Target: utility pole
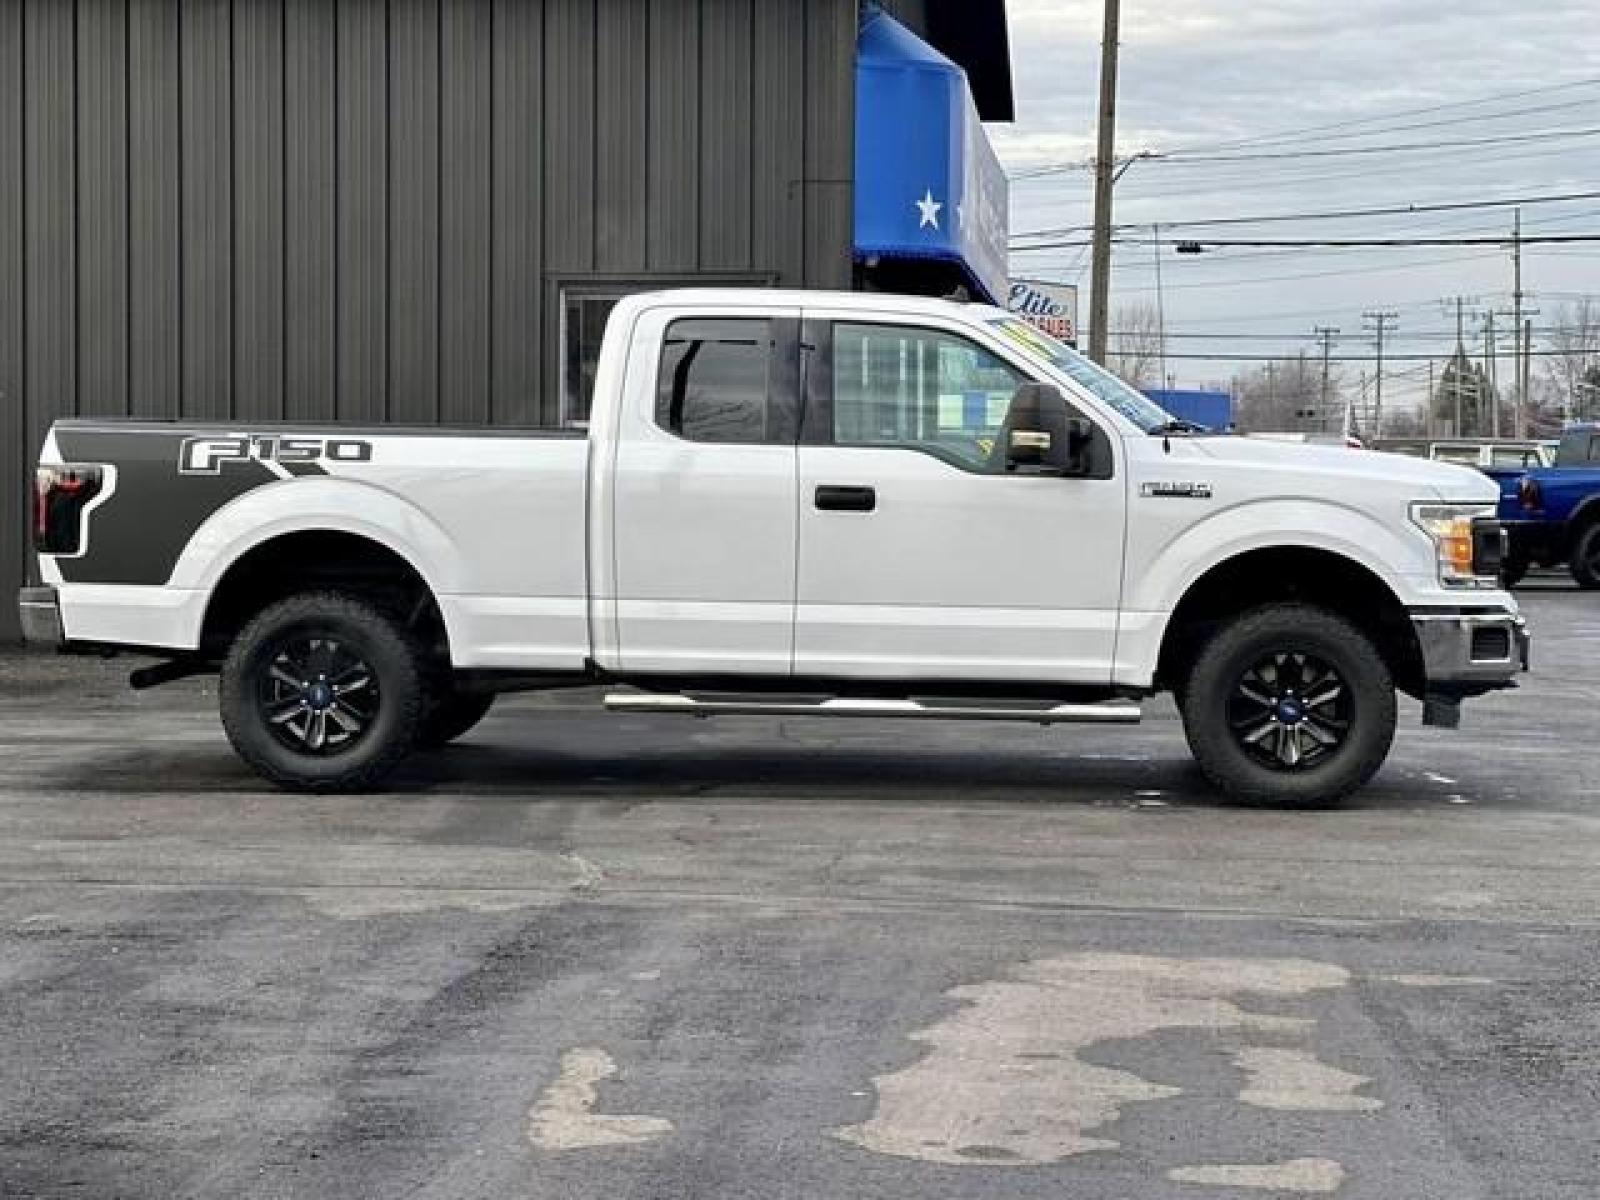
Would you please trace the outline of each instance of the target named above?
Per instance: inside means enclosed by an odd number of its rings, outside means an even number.
[[[1435,362],[1431,358],[1428,364],[1428,385],[1425,404],[1425,428],[1430,436],[1437,434],[1436,421],[1434,414],[1434,394]]]
[[[1112,193],[1114,180],[1115,128],[1120,0],[1104,0],[1104,20],[1102,46],[1097,153],[1095,164],[1094,218],[1091,277],[1089,358],[1098,364],[1105,364],[1107,347],[1111,243]]]
[[[1530,369],[1532,346],[1532,318],[1526,318],[1523,325],[1520,388],[1522,403],[1519,409],[1519,437],[1527,437],[1527,423],[1530,394]]]
[[[1521,265],[1521,215],[1519,206],[1514,209],[1513,239],[1512,243],[1513,277],[1513,331],[1520,350],[1521,334],[1523,324],[1522,305],[1523,299]],[[1514,427],[1514,435],[1520,439],[1525,436],[1525,400],[1522,370],[1520,368],[1521,357],[1518,353],[1514,358],[1514,367],[1517,373]]]
[[[1488,393],[1488,437],[1499,438],[1499,399],[1496,380],[1496,349],[1494,337],[1494,310],[1490,309],[1485,311],[1484,358],[1484,368]]]
[[[1161,377],[1164,385],[1170,390],[1172,384],[1168,381],[1167,360],[1167,347],[1165,338],[1164,301],[1162,286],[1160,224],[1152,224],[1152,238],[1154,245],[1154,268],[1157,302],[1158,344]]]
[[[1383,374],[1383,355],[1385,338],[1398,321],[1398,312],[1383,310],[1369,310],[1363,313],[1364,321],[1372,323],[1371,327],[1375,337],[1376,350],[1375,397],[1373,410],[1372,435],[1374,442],[1381,437],[1382,422]]]
[[[1332,340],[1340,334],[1339,328],[1316,326],[1313,333],[1322,342],[1322,357],[1319,428],[1326,433],[1331,420],[1330,389],[1330,357]]]

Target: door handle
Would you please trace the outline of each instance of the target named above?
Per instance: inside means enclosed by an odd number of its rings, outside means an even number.
[[[815,492],[815,508],[825,511],[872,512],[876,506],[876,492],[871,486],[819,485]]]

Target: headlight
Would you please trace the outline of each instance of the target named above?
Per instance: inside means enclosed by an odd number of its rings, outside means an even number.
[[[1493,586],[1496,581],[1492,576],[1480,576],[1474,572],[1474,521],[1494,517],[1496,510],[1495,505],[1419,502],[1411,506],[1411,519],[1432,538],[1436,547],[1439,578],[1446,586],[1468,587],[1475,586]]]

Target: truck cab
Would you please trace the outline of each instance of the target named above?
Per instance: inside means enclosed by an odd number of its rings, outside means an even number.
[[[373,786],[409,750],[460,735],[501,691],[600,683],[611,709],[1114,723],[1136,721],[1148,696],[1172,691],[1200,766],[1227,793],[1282,802],[1329,802],[1362,785],[1381,764],[1394,733],[1397,689],[1423,699],[1428,720],[1451,725],[1464,698],[1511,684],[1526,664],[1527,633],[1514,601],[1497,583],[1502,545],[1494,485],[1476,470],[1365,452],[1202,435],[1070,348],[1001,309],[899,296],[727,289],[638,295],[618,304],[606,329],[586,431],[470,431],[62,422],[45,442],[36,497],[42,586],[23,594],[23,616],[38,638],[79,647],[135,648],[163,657],[139,682],[219,670],[224,726],[247,762],[284,786],[322,790]]]
[[[1569,427],[1558,444],[1553,465],[1501,476],[1499,514],[1510,538],[1505,578],[1514,585],[1532,565],[1551,567],[1566,564],[1575,582],[1586,590],[1600,589],[1600,425],[1582,424]]]

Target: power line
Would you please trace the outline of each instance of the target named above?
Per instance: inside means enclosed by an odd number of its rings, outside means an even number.
[[[1160,221],[1160,225],[1168,229],[1260,224],[1304,220],[1320,220],[1415,214],[1567,202],[1600,198],[1600,190],[1548,195],[1478,201],[1399,205],[1393,206],[1309,212],[1206,218],[1183,221]],[[1080,225],[1017,233],[1011,239],[1051,236],[1081,231],[1088,227]],[[1115,225],[1114,229],[1131,228],[1152,222],[1131,223]]]
[[[1167,357],[1171,359],[1195,361],[1246,362],[1281,362],[1294,360],[1298,356],[1290,354],[1243,354],[1216,352],[1169,351]],[[1384,360],[1386,365],[1393,362],[1408,362],[1425,363],[1450,357],[1439,352],[1392,354],[1385,351]],[[1369,364],[1373,361],[1371,355],[1330,355],[1328,362],[1333,363],[1356,363]],[[1572,352],[1564,350],[1537,349],[1531,352],[1534,357],[1559,357]]]
[[[1179,165],[1330,158],[1379,154],[1473,148],[1496,145],[1521,144],[1566,139],[1591,137],[1600,134],[1600,126],[1534,132],[1498,135],[1482,138],[1449,139],[1430,142],[1399,143],[1376,146],[1274,151],[1238,154],[1201,154],[1179,151],[1143,151],[1139,156],[1155,163]],[[1066,172],[1091,169],[1092,161],[1051,164],[1012,176],[1014,182]]]
[[[1168,339],[1212,341],[1279,341],[1302,342],[1310,339],[1308,334],[1286,332],[1240,332],[1210,333],[1191,331],[1169,331],[1165,335]],[[1455,341],[1456,331],[1450,329],[1426,330],[1392,334],[1392,340],[1403,341]],[[1545,337],[1568,333],[1585,332],[1581,327],[1535,327],[1534,334]],[[1136,336],[1134,331],[1111,330],[1112,336]]]
[[[1499,252],[1480,252],[1474,254],[1450,256],[1374,266],[1268,276],[1247,276],[1234,279],[1213,279],[1202,282],[1167,284],[1164,290],[1213,289],[1266,283],[1389,273],[1426,267],[1501,258]],[[1118,288],[1122,292],[1149,292],[1155,289],[1141,286]]]
[[[1206,248],[1356,248],[1361,247],[1390,248],[1511,245],[1513,238],[1503,235],[1478,236],[1367,238],[1276,239],[1185,239],[1175,244],[1177,254],[1195,254]],[[1600,242],[1600,233],[1546,234],[1521,237],[1522,245]],[[1011,248],[1016,252],[1075,247],[1084,244],[1082,238]],[[1144,246],[1151,244],[1147,237],[1128,235],[1112,238],[1119,245]],[[1199,249],[1186,250],[1189,245]]]
[[[1288,140],[1331,130],[1346,129],[1398,117],[1416,116],[1542,95],[1600,85],[1600,76],[1476,98],[1468,100],[1448,102],[1416,108],[1396,110],[1365,118],[1354,118],[1260,135],[1228,142],[1204,144],[1190,149],[1216,150]],[[1463,116],[1461,120],[1486,119],[1494,114]]]

